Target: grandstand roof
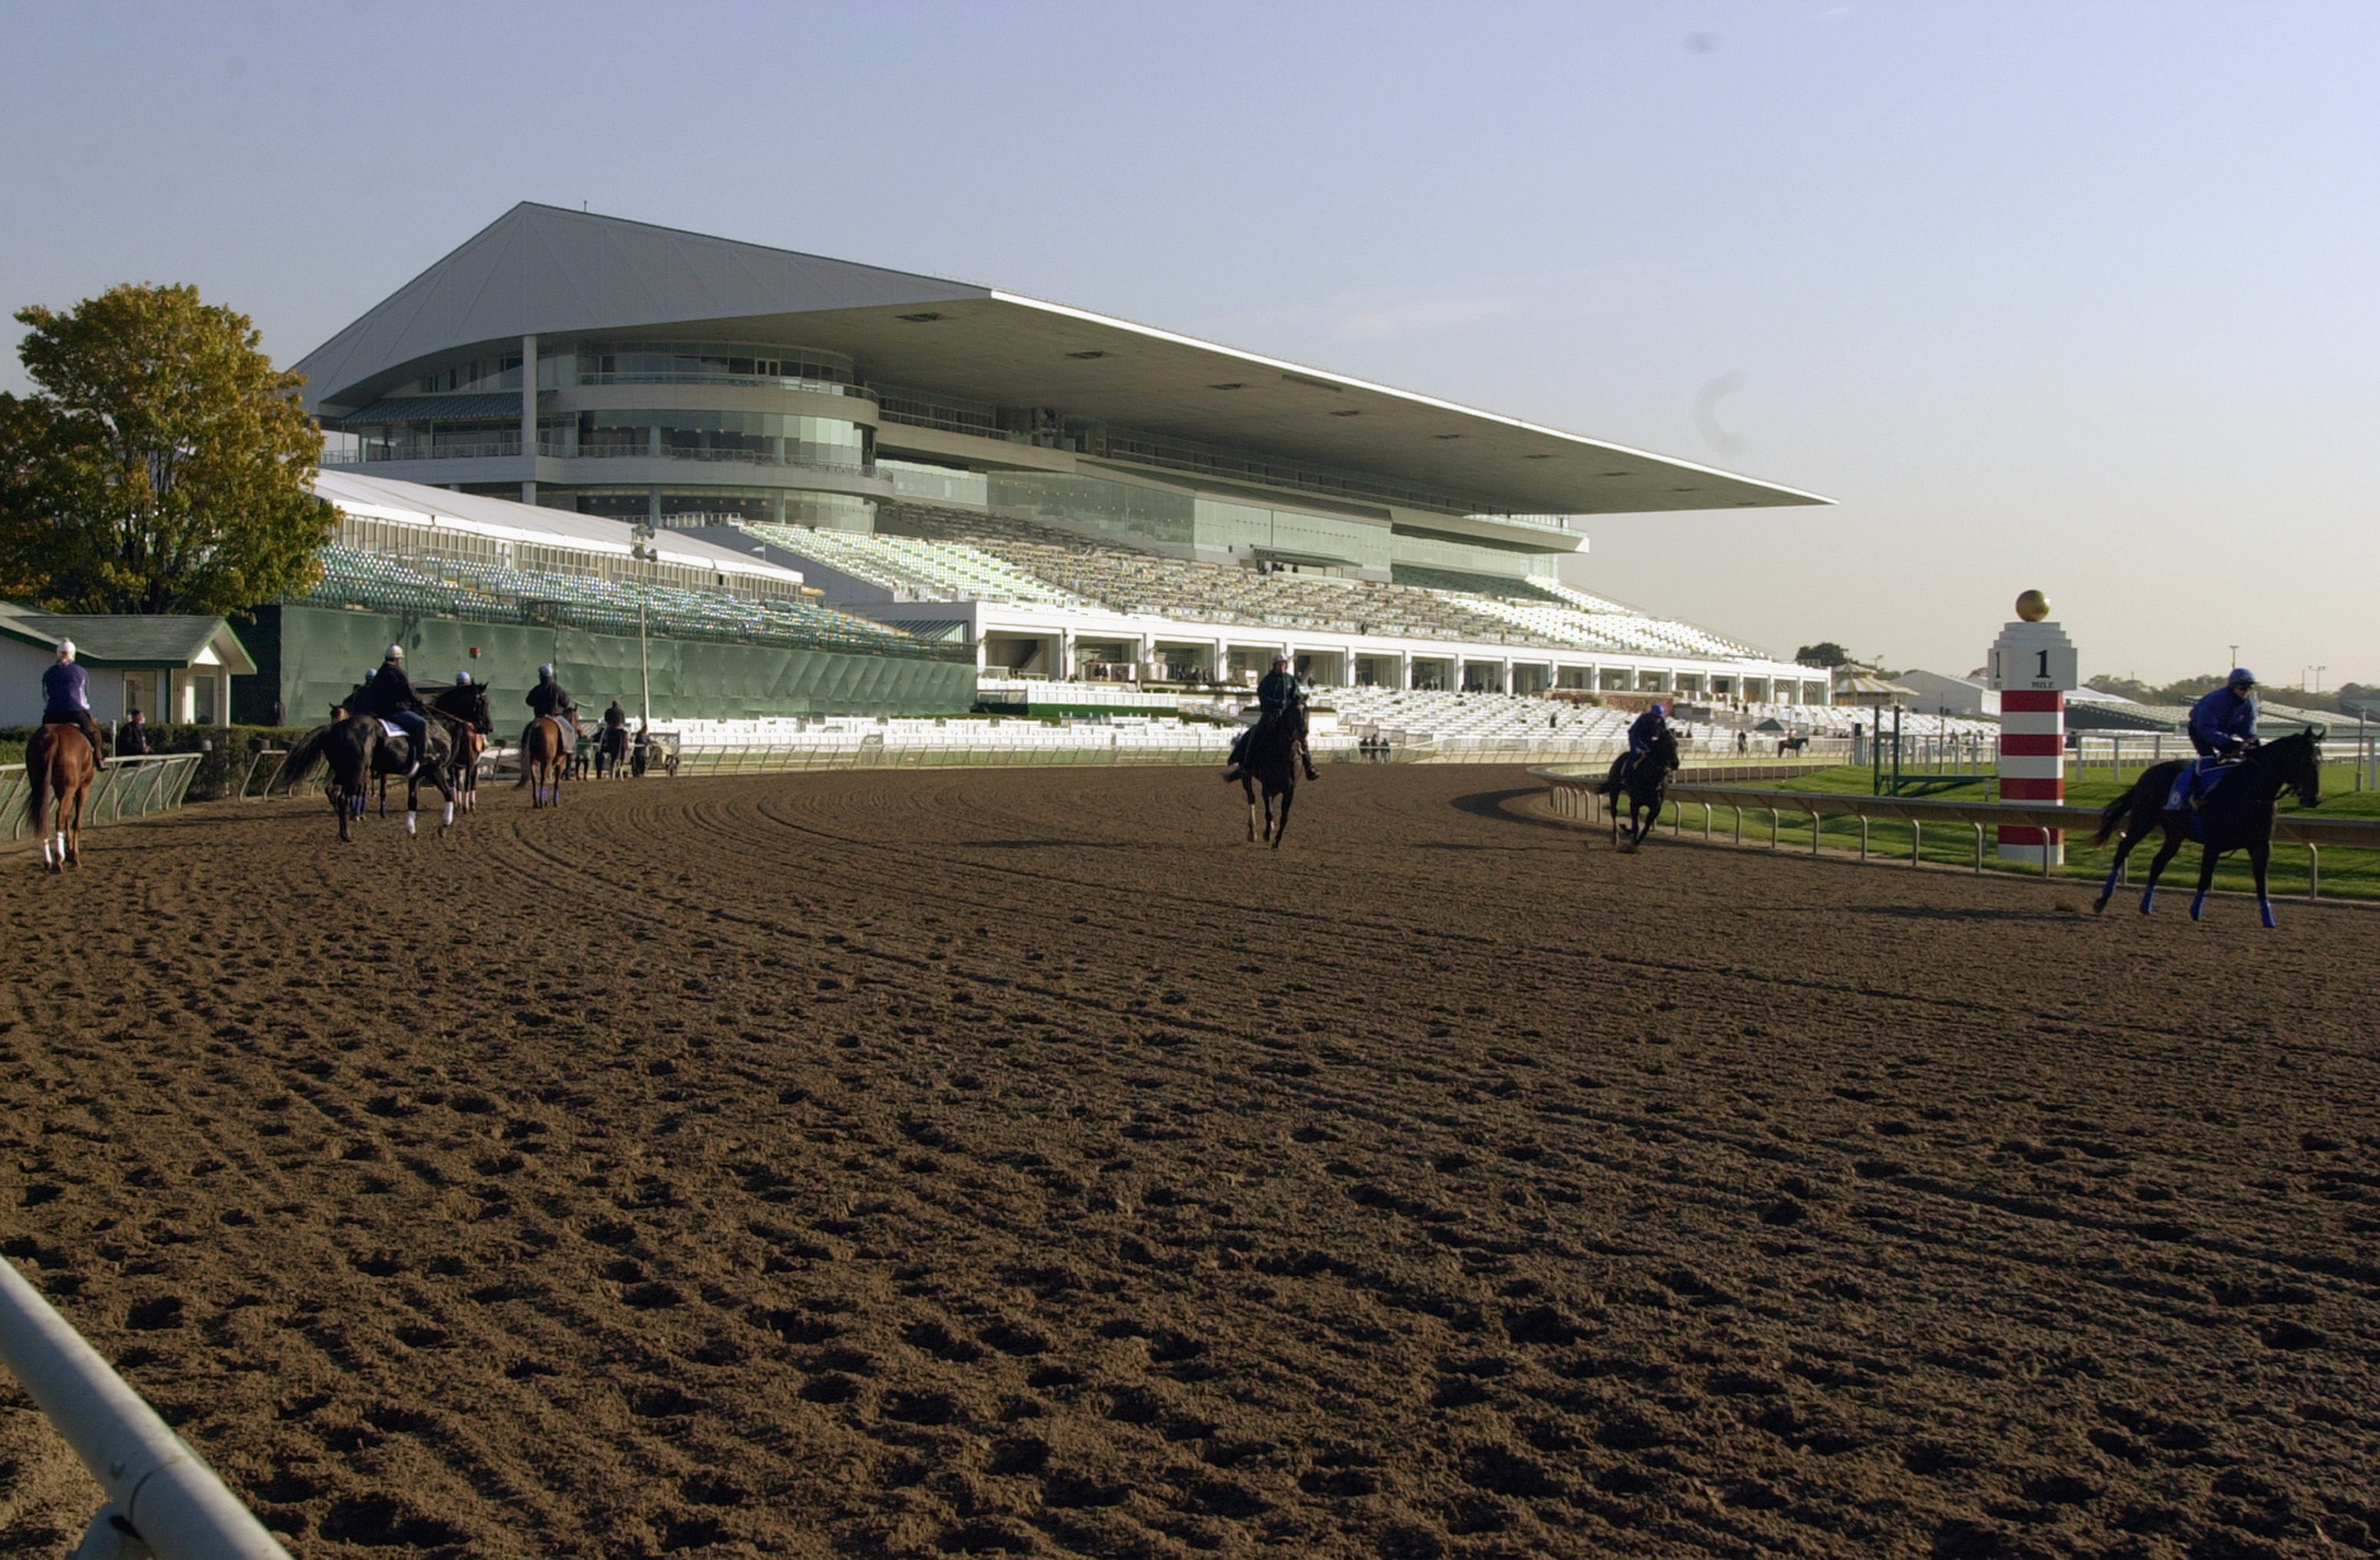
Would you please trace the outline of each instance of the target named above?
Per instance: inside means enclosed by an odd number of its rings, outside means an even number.
[[[705,334],[828,348],[856,358],[866,378],[1002,405],[1040,405],[1172,437],[1237,446],[1334,467],[1380,473],[1451,492],[1493,496],[1504,513],[1580,514],[1830,502],[1813,494],[1113,318],[990,288],[523,201],[300,361],[310,408],[334,417],[359,408],[402,382],[426,359],[516,343],[523,335],[665,339],[698,327]]]
[[[629,522],[458,492],[417,483],[369,477],[350,471],[325,469],[316,473],[314,490],[347,514],[427,526],[438,526],[514,541],[627,556],[634,545]],[[650,544],[663,562],[710,569],[717,574],[771,579],[796,586],[803,581],[800,572],[663,528]]]

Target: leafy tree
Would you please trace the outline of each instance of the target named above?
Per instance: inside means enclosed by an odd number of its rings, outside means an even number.
[[[1798,649],[1794,659],[1801,665],[1830,669],[1849,663],[1852,658],[1840,644],[1829,641],[1803,647]]]
[[[201,301],[195,287],[122,284],[62,314],[35,305],[15,315],[30,330],[19,355],[38,391],[22,398],[0,393],[0,593],[62,611],[131,613],[233,613],[311,585],[336,512],[308,487],[323,439],[296,398],[304,378],[274,369],[248,317]]]

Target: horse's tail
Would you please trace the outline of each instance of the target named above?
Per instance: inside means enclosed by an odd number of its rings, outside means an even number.
[[[307,777],[322,758],[325,742],[334,726],[318,727],[293,744],[274,782],[289,792]]]
[[[2142,783],[2137,781],[2103,808],[2094,840],[2094,845],[2104,845],[2131,814]]]

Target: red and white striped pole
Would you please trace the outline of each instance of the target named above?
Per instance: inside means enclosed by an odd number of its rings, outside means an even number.
[[[2064,692],[2009,688],[2000,695],[2000,732],[1998,764],[2001,801],[2057,804],[2063,803]],[[2003,858],[2043,866],[2062,864],[2063,831],[2031,826],[1999,825],[1996,853]]]
[[[2042,591],[2027,590],[2017,599],[2018,621],[2008,623],[1989,651],[1987,686],[1998,693],[2001,727],[1998,760],[2001,801],[2063,803],[2064,694],[2080,685],[2078,651],[2058,624],[2046,621],[2051,605]],[[1997,853],[2001,858],[2046,868],[2063,863],[2063,830],[2005,824],[1998,828]]]

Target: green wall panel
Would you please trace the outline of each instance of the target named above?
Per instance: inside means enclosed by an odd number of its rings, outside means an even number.
[[[402,643],[416,684],[427,693],[466,669],[492,685],[499,732],[528,720],[524,698],[536,680],[536,667],[550,660],[585,714],[592,716],[616,695],[633,718],[638,707],[638,645],[635,639],[573,629],[426,619],[294,606],[279,608],[279,687],[293,724],[316,724],[381,660],[389,644]],[[965,713],[975,700],[973,663],[749,645],[654,638],[649,642],[654,720],[845,715],[944,715]]]

